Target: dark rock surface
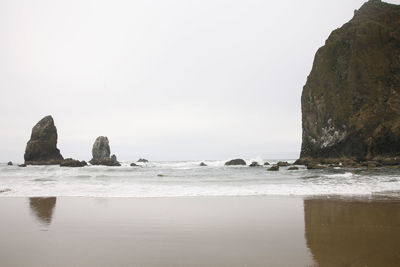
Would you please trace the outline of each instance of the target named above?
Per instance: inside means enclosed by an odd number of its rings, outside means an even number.
[[[307,164],[307,168],[308,170],[319,169],[325,169],[328,167],[324,165],[314,164],[309,164],[308,166]]]
[[[264,165],[265,166],[267,166],[271,164],[269,162],[265,162]]]
[[[32,130],[31,137],[27,144],[24,156],[25,164],[30,165],[52,165],[59,164],[63,159],[59,149],[57,147],[57,138],[58,140],[57,130],[54,124],[54,120],[51,116],[47,116],[42,119],[34,126]]]
[[[9,166],[13,166],[13,164],[10,160],[7,164]]]
[[[208,165],[203,162],[202,162],[198,165],[201,166],[206,166]]]
[[[27,165],[25,164],[19,164],[18,167],[27,167]]]
[[[87,166],[87,163],[85,161],[81,161],[70,158],[68,158],[61,161],[60,166],[63,167],[82,167]]]
[[[246,162],[242,159],[235,159],[231,160],[225,163],[226,166],[241,165],[246,165]]]
[[[289,170],[298,170],[300,169],[296,166],[292,166],[287,169]]]
[[[260,167],[262,166],[257,163],[259,162],[254,162],[256,161],[252,162],[249,166],[250,167]]]
[[[130,166],[133,167],[138,167],[140,166],[134,163],[131,163]]]
[[[317,51],[312,70],[303,89],[301,102],[302,106],[302,122],[303,132],[300,159],[338,159],[349,158],[359,161],[371,160],[377,157],[395,161],[400,158],[400,24],[400,6],[386,3],[376,0],[371,0],[366,3],[358,10],[350,21],[331,33],[324,46]]]
[[[266,170],[270,171],[279,171],[279,166],[277,165],[274,165]]]
[[[92,149],[92,154],[93,158],[88,162],[93,165],[115,166],[121,166],[121,165],[117,160],[116,156],[114,155],[113,154],[110,158],[110,150],[109,141],[107,137],[103,136],[100,136],[96,138],[96,139]]]
[[[147,159],[141,158],[136,162],[147,163],[149,162]]]
[[[280,161],[276,164],[281,167],[285,167],[289,166],[289,163],[288,162],[284,162]]]
[[[111,158],[101,158],[99,159],[93,159],[89,161],[90,164],[95,165],[114,166],[121,166],[121,165],[118,161],[114,160]]]

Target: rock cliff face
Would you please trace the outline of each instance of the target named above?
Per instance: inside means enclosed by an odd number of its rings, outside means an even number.
[[[325,44],[316,53],[312,70],[303,89],[302,98],[302,120],[303,132],[300,159],[314,158],[353,158],[359,160],[368,160],[379,157],[388,158],[400,157],[400,6],[386,3],[376,0],[370,0],[359,9],[351,20],[340,28],[332,32]]]
[[[58,136],[56,127],[55,127],[53,118],[51,116],[47,116],[42,119],[34,126],[32,130],[31,137],[27,144],[24,156],[25,164],[40,165],[59,164],[63,159],[62,155],[57,147],[57,140]]]

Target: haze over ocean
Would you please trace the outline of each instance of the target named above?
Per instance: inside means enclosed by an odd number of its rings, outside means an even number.
[[[233,1],[67,1],[48,1],[6,0],[0,2],[0,84],[2,100],[0,107],[0,120],[2,124],[0,135],[0,161],[22,162],[24,149],[34,123],[46,115],[52,114],[59,132],[58,146],[64,156],[90,160],[91,147],[96,137],[103,134],[109,137],[112,151],[122,160],[134,160],[142,156],[154,160],[182,160],[225,159],[235,157],[298,158],[301,142],[301,121],[300,98],[302,88],[310,71],[315,51],[323,45],[330,32],[352,18],[354,9],[360,8],[363,1]],[[399,5],[400,1],[388,1]]]

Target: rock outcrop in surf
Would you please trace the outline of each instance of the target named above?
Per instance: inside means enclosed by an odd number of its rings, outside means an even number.
[[[85,161],[81,161],[70,158],[68,158],[61,161],[60,166],[63,167],[82,167],[87,166],[87,163]]]
[[[92,157],[93,157],[89,162],[90,164],[95,165],[116,166],[121,166],[121,165],[117,160],[116,156],[114,155],[113,154],[110,158],[110,150],[109,141],[107,137],[103,136],[98,136],[100,137],[97,137],[94,143],[92,150]]]
[[[60,151],[57,147],[57,138],[58,140],[57,130],[55,126],[53,118],[51,116],[47,116],[42,119],[33,127],[30,140],[28,142],[26,147],[24,156],[25,164],[30,165],[55,165],[59,164],[63,160],[63,156],[61,155]]]
[[[299,163],[314,161],[334,162],[342,159],[353,160],[358,162],[372,160],[385,164],[400,164],[400,6],[386,3],[376,0],[370,0],[361,7],[350,21],[331,33],[324,46],[317,51],[312,70],[303,89],[301,101],[302,107],[302,145]]]
[[[223,165],[227,166],[231,166],[242,165],[246,165],[246,162],[242,159],[233,159],[229,161],[228,161]]]

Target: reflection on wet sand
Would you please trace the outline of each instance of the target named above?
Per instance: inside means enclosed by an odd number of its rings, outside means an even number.
[[[355,200],[350,201],[334,199],[309,199],[304,201],[305,231],[305,236],[307,241],[307,245],[311,252],[316,266],[387,266],[400,266],[400,202],[359,201]]]
[[[44,198],[40,197],[31,197],[30,199],[29,197],[31,211],[39,222],[46,225],[50,225],[52,219],[53,213],[54,208],[56,204],[56,197],[48,197]]]

